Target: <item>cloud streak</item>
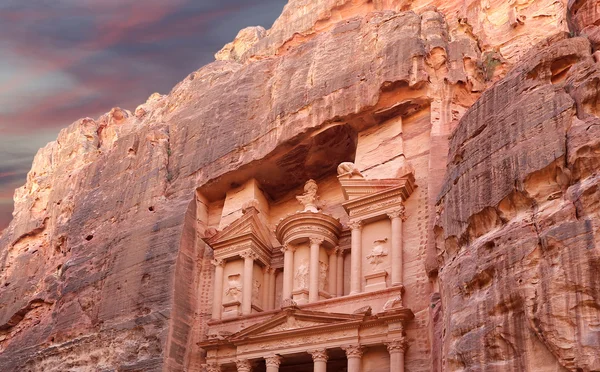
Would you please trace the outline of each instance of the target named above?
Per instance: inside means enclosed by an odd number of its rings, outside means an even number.
[[[4,0],[0,6],[0,231],[6,226],[12,205],[7,199],[11,199],[15,187],[23,184],[35,152],[49,140],[54,139],[60,129],[82,117],[96,117],[116,106],[132,110],[154,92],[166,93],[189,73],[212,61],[215,52],[234,37],[241,28],[253,25],[269,27],[281,11],[287,0],[223,0],[219,2],[208,2],[204,0],[65,0],[58,2],[48,2],[40,0]]]

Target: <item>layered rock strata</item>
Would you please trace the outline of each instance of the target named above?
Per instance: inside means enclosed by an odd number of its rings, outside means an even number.
[[[405,357],[408,371],[453,370],[598,371],[598,213],[597,83],[600,77],[591,49],[595,45],[595,2],[577,1],[558,1],[291,1],[271,29],[248,28],[216,55],[217,61],[192,73],[167,95],[154,94],[133,112],[117,108],[97,119],[77,120],[37,154],[25,186],[15,192],[15,219],[0,238],[0,369],[42,371],[87,370],[200,370],[205,358],[197,343],[205,339],[210,312],[213,275],[212,250],[201,241],[207,229],[219,227],[213,216],[202,216],[197,189],[215,199],[248,179],[278,172],[283,175],[265,186],[268,194],[282,197],[291,193],[306,179],[336,168],[330,161],[357,148],[334,146],[363,132],[369,151],[354,154],[360,163],[372,164],[361,172],[382,178],[395,174],[402,158],[414,164],[418,187],[405,245],[406,303],[416,314],[407,335],[412,345]],[[335,135],[318,141],[318,135],[333,128]],[[573,33],[583,37],[567,38],[567,19]]]

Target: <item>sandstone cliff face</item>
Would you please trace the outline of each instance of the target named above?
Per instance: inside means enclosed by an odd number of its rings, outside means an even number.
[[[588,39],[559,37],[548,41],[529,53],[507,77],[484,93],[479,101],[462,118],[450,142],[448,170],[438,206],[436,225],[436,239],[440,263],[439,270],[442,316],[438,319],[443,337],[441,348],[442,364],[445,370],[580,371],[600,370],[600,289],[599,285],[600,241],[598,198],[599,123],[597,103],[600,66],[592,58]]]
[[[427,269],[434,283],[431,310],[431,320],[428,326],[429,309],[417,315],[424,336],[407,360],[410,370],[539,370],[535,360],[547,360],[546,370],[599,370],[594,351],[598,349],[598,242],[597,137],[597,72],[587,39],[556,37],[525,57],[528,46],[567,30],[566,2],[545,0],[537,1],[315,1],[291,0],[272,29],[248,28],[216,56],[218,60],[189,75],[166,96],[154,94],[134,112],[117,108],[97,119],[78,119],[37,155],[25,186],[15,192],[15,219],[0,238],[0,369],[41,371],[88,370],[198,370],[202,357],[197,347],[206,319],[210,253],[198,239],[205,226],[199,227],[194,190],[233,170],[245,170],[286,151],[287,147],[332,124],[345,123],[362,130],[394,117],[415,116],[429,121],[430,130],[422,140],[426,160],[428,213],[421,217],[429,230]],[[589,18],[572,17],[578,31],[593,23]],[[508,76],[477,98],[516,65]],[[448,136],[466,114],[449,143]],[[292,157],[285,166],[298,166]],[[425,263],[425,251],[416,259]]]

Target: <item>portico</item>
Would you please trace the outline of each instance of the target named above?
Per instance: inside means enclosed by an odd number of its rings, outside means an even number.
[[[343,366],[349,372],[362,372],[363,358],[371,358],[384,359],[389,371],[399,371],[404,369],[403,354],[407,346],[404,333],[405,324],[414,317],[411,310],[401,307],[394,307],[377,314],[372,314],[370,307],[362,308],[350,314],[304,310],[291,302],[280,313],[264,321],[227,336],[216,334],[199,345],[207,351],[206,371],[257,371],[265,369],[270,372],[307,370],[325,372],[329,363]],[[387,355],[382,357],[381,353],[386,350]],[[288,369],[293,365],[296,369]]]

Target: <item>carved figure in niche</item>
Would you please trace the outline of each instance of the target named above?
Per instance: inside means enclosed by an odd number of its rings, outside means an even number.
[[[295,275],[295,279],[298,287],[298,289],[308,289],[309,273],[309,266],[307,260],[303,260],[302,264],[300,265],[296,271]]]
[[[255,280],[254,281],[252,291],[252,302],[254,303],[258,303],[259,301],[259,299],[261,284],[259,281]]]
[[[349,176],[351,179],[354,176],[361,178],[365,178],[364,177],[353,162],[343,162],[338,166],[337,170],[338,176]]]
[[[318,188],[317,184],[314,180],[310,179],[306,183],[304,187],[304,192],[301,196],[296,196],[297,200],[304,206],[304,211],[318,212],[318,198],[319,198],[317,194]]]
[[[228,275],[228,286],[225,292],[226,297],[227,296],[229,300],[234,301],[239,300],[239,296],[242,292],[242,288],[240,280],[241,276],[240,274],[236,274],[232,275]]]
[[[321,261],[319,261],[319,290],[322,291],[325,289],[328,279],[328,267],[329,265]]]
[[[388,255],[387,250],[384,245],[387,241],[387,237],[383,239],[377,240],[374,241],[374,245],[370,253],[366,256],[369,261],[373,266],[374,271],[379,264],[383,262],[383,258]]]

